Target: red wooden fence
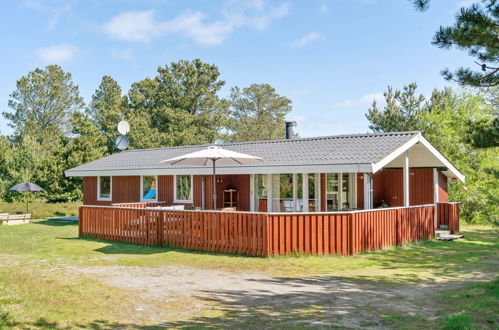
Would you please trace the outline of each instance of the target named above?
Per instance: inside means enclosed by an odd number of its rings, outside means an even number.
[[[79,235],[108,240],[138,244],[168,246],[187,249],[259,256],[283,255],[295,252],[314,255],[327,255],[332,254],[351,255],[366,251],[432,238],[434,234],[434,205],[337,213],[262,213],[206,211],[175,211],[138,207],[81,206],[79,212]]]
[[[429,206],[373,210],[369,211],[341,213],[270,214],[269,243],[270,248],[269,255],[283,255],[295,252],[316,255],[325,255],[332,254],[351,255],[365,251],[381,249],[388,246],[402,244],[432,238],[434,234],[434,206]]]
[[[451,234],[455,234],[455,233],[459,232],[459,203],[451,203],[445,202],[447,203],[437,203],[437,216],[438,220],[437,224],[438,226],[443,225],[447,225]]]
[[[82,206],[80,210],[80,235],[86,235],[102,239],[138,244],[168,246],[188,249],[260,256],[267,256],[266,226],[268,214],[262,213],[202,211],[184,211],[156,210],[149,208],[137,208]]]

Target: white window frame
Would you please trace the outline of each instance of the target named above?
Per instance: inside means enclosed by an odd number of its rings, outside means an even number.
[[[112,176],[98,176],[97,179],[97,200],[100,201],[112,201]],[[100,180],[101,177],[109,177],[110,179],[110,197],[108,198],[102,198],[100,197],[101,193]]]
[[[178,200],[177,197],[177,177],[178,175],[175,175],[174,178],[174,203],[193,203],[193,175],[190,175],[191,180],[190,191],[190,199],[188,200]],[[185,175],[179,175],[181,176],[187,176]]]
[[[159,191],[158,186],[159,188],[158,176],[152,175],[142,175],[144,176],[140,176],[140,198],[141,202],[157,202],[158,198]],[[143,178],[146,177],[153,177],[155,178],[156,186],[156,194],[154,199],[144,199],[143,196],[144,195],[143,188]]]

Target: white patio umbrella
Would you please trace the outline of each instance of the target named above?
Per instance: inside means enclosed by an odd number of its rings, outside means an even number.
[[[160,162],[172,165],[184,165],[203,166],[212,165],[213,169],[213,193],[214,209],[216,209],[216,201],[217,197],[216,190],[216,181],[215,177],[216,173],[216,164],[221,165],[243,165],[263,161],[263,159],[258,157],[232,151],[216,146],[210,146],[208,148],[181,156],[162,161]]]

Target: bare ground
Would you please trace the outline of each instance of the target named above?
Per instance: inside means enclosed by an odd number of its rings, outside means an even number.
[[[350,278],[327,275],[323,276],[308,276],[289,278],[272,277],[256,273],[235,273],[223,271],[192,268],[182,266],[144,267],[122,266],[97,266],[95,267],[68,267],[65,271],[98,279],[107,285],[123,289],[132,297],[130,311],[125,318],[129,324],[156,325],[171,327],[196,327],[213,326],[218,327],[277,326],[281,327],[296,326],[387,328],[386,318],[393,314],[428,320],[436,318],[435,306],[430,297],[440,292],[456,287],[458,282],[429,282],[421,284],[388,285],[383,282],[371,280],[354,280]]]

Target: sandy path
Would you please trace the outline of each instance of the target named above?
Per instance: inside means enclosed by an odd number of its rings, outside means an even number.
[[[296,319],[302,319],[300,324],[324,326],[333,324],[337,326],[350,327],[384,328],[380,313],[391,312],[412,316],[416,315],[426,318],[434,318],[434,308],[428,298],[441,290],[449,288],[449,284],[435,283],[426,286],[418,285],[389,286],[370,282],[349,282],[342,278],[334,276],[312,276],[292,278],[277,278],[255,273],[234,273],[223,271],[191,268],[183,266],[144,267],[122,266],[100,266],[96,267],[71,267],[71,272],[98,279],[108,285],[129,291],[133,298],[132,314],[128,321],[181,326],[188,325],[200,325],[199,320],[192,324],[185,321],[199,316],[204,310],[237,311],[242,319],[258,316],[274,318],[277,323],[293,325]],[[307,321],[303,321],[303,314],[317,309],[317,317],[310,317]],[[201,325],[215,325],[206,319],[202,319]],[[224,322],[216,325],[226,325]]]

